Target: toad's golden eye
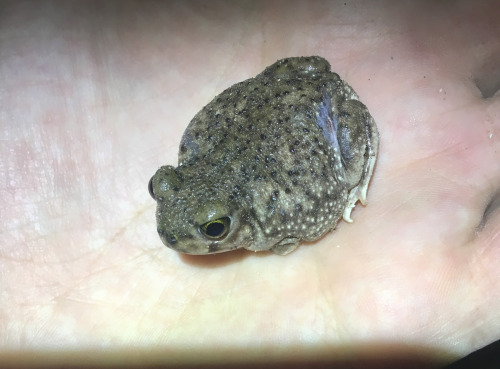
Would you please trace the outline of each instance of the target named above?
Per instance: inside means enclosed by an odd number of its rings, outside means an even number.
[[[221,217],[223,218],[216,219],[208,222],[200,226],[200,230],[203,235],[207,238],[211,240],[221,240],[226,237],[229,232],[231,222],[229,217]]]

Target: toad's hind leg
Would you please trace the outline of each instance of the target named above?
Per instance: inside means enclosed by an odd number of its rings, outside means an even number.
[[[352,222],[350,215],[353,208],[358,200],[364,205],[366,204],[367,191],[369,183],[375,164],[378,148],[378,132],[374,121],[365,105],[358,100],[353,99],[344,101],[339,107],[338,118],[338,134],[337,138],[343,165],[345,169],[345,179],[349,189],[348,197],[343,216],[344,220],[348,222]]]

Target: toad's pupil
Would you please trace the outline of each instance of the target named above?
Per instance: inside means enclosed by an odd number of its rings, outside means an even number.
[[[206,227],[205,232],[208,236],[215,238],[220,236],[223,234],[225,227],[225,225],[220,223],[215,222],[210,224]]]

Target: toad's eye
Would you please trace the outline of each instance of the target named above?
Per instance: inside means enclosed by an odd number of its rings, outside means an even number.
[[[149,182],[148,185],[148,189],[150,194],[152,198],[156,200],[155,195],[153,189],[153,177],[152,177]]]
[[[221,240],[226,237],[229,232],[231,222],[229,217],[221,217],[223,218],[216,219],[208,222],[200,226],[200,231],[207,239],[212,240]]]

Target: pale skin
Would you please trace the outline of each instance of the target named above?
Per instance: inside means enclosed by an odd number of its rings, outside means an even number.
[[[463,2],[323,3],[240,3],[229,7],[222,2],[210,6],[196,3],[164,4],[98,3],[7,5],[0,16],[0,172],[2,200],[0,211],[0,356],[26,361],[25,351],[106,350],[91,355],[93,360],[187,361],[206,359],[233,360],[332,358],[358,364],[379,357],[405,356],[446,363],[500,338],[500,96],[497,91],[500,84],[500,10],[495,1]],[[148,180],[161,164],[177,165],[177,149],[183,131],[194,114],[227,86],[253,76],[283,56],[320,55],[355,89],[372,114],[380,132],[379,154],[365,207],[358,204],[352,214],[353,223],[340,222],[336,231],[285,256],[240,251],[212,256],[183,256],[163,246],[156,232],[155,205],[147,190]]]

